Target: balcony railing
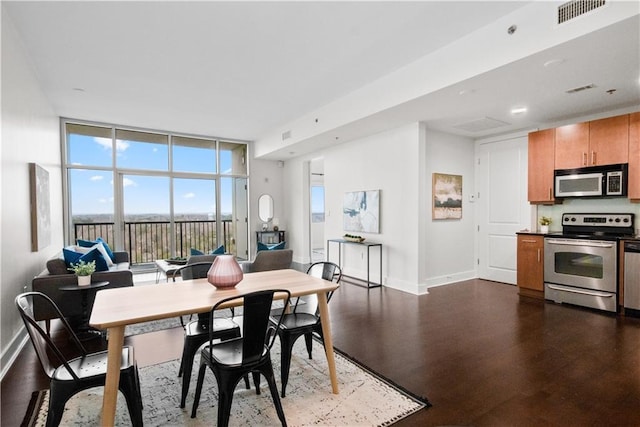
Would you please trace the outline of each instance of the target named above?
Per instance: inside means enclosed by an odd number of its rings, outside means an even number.
[[[175,253],[171,254],[171,221],[143,221],[125,222],[124,244],[125,250],[129,252],[131,264],[149,263],[159,259],[165,259],[173,256],[188,257],[191,247],[203,251],[210,251],[217,247],[216,220],[191,220],[189,221],[174,221],[173,225],[175,240]],[[114,222],[97,222],[95,223],[74,223],[74,239],[94,240],[101,236],[110,246],[114,246],[115,239]],[[222,238],[220,242],[225,245],[226,252],[235,253],[235,238],[231,219],[222,221]]]

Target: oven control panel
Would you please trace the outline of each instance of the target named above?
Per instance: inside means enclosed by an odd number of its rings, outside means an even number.
[[[562,226],[569,226],[591,227],[598,228],[603,227],[622,228],[633,228],[634,214],[615,214],[611,213],[603,214],[573,213],[574,214],[566,213],[562,215]]]

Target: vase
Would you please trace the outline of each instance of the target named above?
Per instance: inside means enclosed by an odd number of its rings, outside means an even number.
[[[243,278],[243,272],[234,255],[218,255],[214,260],[207,274],[207,281],[217,288],[231,288],[236,286]]]
[[[541,225],[540,228],[541,233],[545,234],[549,233],[549,226],[547,225]]]
[[[91,284],[91,275],[86,275],[82,276],[77,276],[78,286],[87,286]]]

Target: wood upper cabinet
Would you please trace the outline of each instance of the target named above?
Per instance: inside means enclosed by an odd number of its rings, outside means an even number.
[[[528,199],[530,203],[542,204],[555,202],[553,193],[554,181],[555,129],[547,129],[540,131],[529,133],[528,140]]]
[[[629,157],[628,161],[629,165],[628,172],[628,197],[634,201],[640,202],[640,112],[629,114]]]
[[[564,126],[556,128],[555,150],[555,169],[569,169],[601,165],[627,163],[629,154],[629,114]]]
[[[543,268],[544,262],[544,240],[543,235],[518,234],[517,239],[517,283],[519,290],[519,294],[521,295],[539,298],[544,298],[544,272]]]
[[[628,161],[629,135],[629,114],[618,116],[597,120],[589,122],[589,156],[590,162],[588,166],[627,163]]]
[[[584,167],[588,164],[587,154],[589,151],[589,122],[561,126],[555,129],[555,169],[568,169]]]

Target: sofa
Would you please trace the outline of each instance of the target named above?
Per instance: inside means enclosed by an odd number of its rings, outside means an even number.
[[[77,284],[77,277],[68,269],[62,254],[60,252],[56,257],[49,259],[44,270],[32,280],[32,290],[43,293],[50,297],[60,309],[64,316],[71,320],[82,315],[81,292],[60,291],[60,287]],[[110,267],[108,271],[96,272],[92,274],[92,282],[108,281],[109,285],[100,289],[104,289],[133,286],[133,275],[130,269],[129,256],[127,252],[114,251],[114,265]],[[49,320],[57,317],[54,311],[37,304],[34,307],[34,315],[37,320]],[[90,314],[95,297],[95,292],[88,292],[88,310]]]

